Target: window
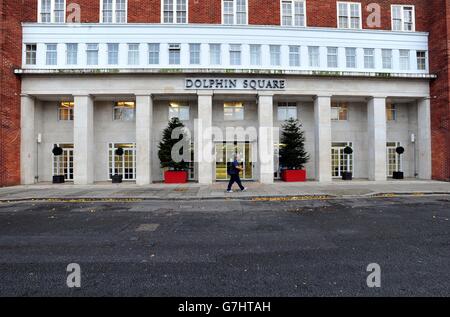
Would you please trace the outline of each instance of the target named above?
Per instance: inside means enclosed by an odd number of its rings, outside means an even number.
[[[426,51],[418,51],[416,52],[417,62],[417,69],[420,70],[426,70],[427,66],[426,59]]]
[[[320,66],[319,51],[319,47],[308,47],[309,59],[309,66],[312,67],[318,67]]]
[[[113,110],[113,120],[116,121],[133,121],[135,116],[135,102],[126,102],[122,101],[120,102],[115,102]]]
[[[117,65],[118,63],[119,48],[119,44],[113,44],[109,43],[111,44],[107,44],[108,50],[108,64],[111,65]]]
[[[392,16],[392,30],[397,31],[415,31],[415,13],[414,6],[393,5],[391,6]]]
[[[376,68],[375,67],[374,50],[375,49],[366,49],[368,48],[364,49],[364,67],[370,69]]]
[[[45,23],[65,23],[65,0],[39,0],[38,5],[38,22]]]
[[[58,111],[58,120],[63,121],[73,121],[74,117],[74,102],[62,102],[59,104]]]
[[[170,102],[169,105],[169,121],[173,118],[177,118],[181,121],[189,121],[190,119],[190,108],[188,104],[186,103],[174,102]]]
[[[150,43],[149,45],[148,43],[149,54],[148,56],[149,60],[149,64],[156,65],[154,64],[159,64],[160,48],[160,44],[156,43]]]
[[[180,64],[181,47],[180,44],[169,44],[169,64],[172,65],[176,65]]]
[[[244,120],[244,106],[242,102],[225,102],[224,105],[224,119],[225,121]]]
[[[397,109],[396,105],[387,103],[389,104],[386,105],[386,115],[387,121],[395,121],[397,118]]]
[[[387,175],[388,177],[392,177],[394,172],[401,171],[401,159],[400,155],[396,152],[397,147],[401,146],[399,142],[387,142]]]
[[[336,47],[327,47],[327,66],[330,68],[337,68],[338,66],[338,48]]]
[[[162,2],[163,6],[163,23],[187,23],[187,15],[188,9],[187,11],[188,0],[165,0]]]
[[[98,44],[87,44],[87,51],[86,49],[87,57],[87,65],[97,65],[98,63],[98,51],[99,49]]]
[[[26,44],[25,51],[26,49],[26,59],[25,63],[28,65],[36,65],[36,61],[37,45],[35,44]]]
[[[356,68],[357,64],[356,59],[356,48],[347,48],[345,49],[346,53],[346,67],[349,68]]]
[[[250,61],[251,65],[261,65],[261,45],[254,44],[255,45],[251,44],[253,45],[250,45]]]
[[[139,49],[140,45],[138,44],[128,44],[128,64],[131,65],[138,65],[139,63]]]
[[[295,67],[299,67],[300,65],[300,46],[289,46],[289,62],[290,66]]]
[[[57,65],[57,44],[46,44],[46,65]]]
[[[210,44],[210,64],[215,65],[220,65],[221,63],[221,44]]]
[[[345,103],[332,103],[331,110],[331,120],[336,121],[346,121],[348,118],[348,105]]]
[[[240,25],[247,24],[247,0],[222,0],[222,13],[223,11],[222,19],[222,23],[230,25],[235,24]]]
[[[297,119],[297,106],[295,102],[279,102],[278,105],[278,120],[280,121],[284,121],[290,119],[290,118]]]
[[[390,49],[383,49],[382,52],[382,65],[384,69],[392,69],[392,50]]]
[[[229,50],[230,56],[230,65],[241,65],[241,45],[239,44],[230,44]]]
[[[66,44],[66,61],[67,65],[76,65],[78,60],[78,44],[74,43],[70,43]]]
[[[190,49],[190,64],[197,65],[201,64],[200,63],[200,56],[201,48],[200,44],[191,44],[189,45]]]
[[[61,155],[57,156],[53,155],[53,176],[64,175],[64,179],[67,181],[72,181],[74,174],[74,159],[73,161],[74,149],[73,144],[55,144],[56,146],[61,147],[63,151]]]
[[[272,66],[280,66],[281,64],[281,47],[278,45],[270,45],[270,61]]]
[[[305,9],[305,1],[295,0],[282,0],[282,16],[281,21],[283,26],[297,26],[304,27],[306,26]]]
[[[409,70],[410,68],[410,51],[408,50],[400,50],[400,69],[403,70]]]
[[[353,147],[352,142],[333,142],[331,152],[331,161],[332,177],[341,177],[343,172],[353,172],[353,154],[348,155],[344,153],[344,149],[348,146],[349,147]]]
[[[127,0],[102,0],[101,21],[104,23],[126,23],[127,19]]]
[[[112,175],[121,175],[123,178],[123,180],[135,180],[136,176],[136,151],[134,143],[109,143],[109,179],[112,179]],[[123,155],[117,155],[116,152],[119,148],[123,150]]]
[[[341,28],[358,29],[362,28],[361,21],[361,3],[345,2],[338,2],[338,27]]]

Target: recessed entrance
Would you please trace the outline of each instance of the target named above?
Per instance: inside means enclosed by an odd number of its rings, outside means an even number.
[[[242,164],[243,170],[241,178],[245,180],[253,180],[253,144],[249,142],[222,142],[215,144],[216,162],[216,180],[219,181],[224,180],[228,180],[229,176],[227,173],[227,163],[232,162],[235,154],[239,155],[239,163]]]

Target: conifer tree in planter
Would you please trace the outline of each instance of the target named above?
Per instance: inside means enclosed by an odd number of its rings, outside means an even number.
[[[283,124],[280,140],[283,145],[280,149],[279,153],[280,155],[280,164],[282,168],[281,176],[283,181],[290,182],[297,182],[306,181],[306,170],[304,170],[304,165],[308,162],[310,158],[309,154],[305,150],[304,146],[305,138],[301,123],[296,119],[290,118]]]
[[[189,164],[183,160],[179,162],[175,161],[172,155],[172,150],[176,144],[182,141],[185,135],[180,135],[177,139],[172,139],[172,134],[175,129],[180,128],[184,128],[183,123],[177,118],[172,118],[169,122],[167,127],[163,130],[162,139],[159,144],[158,156],[160,160],[160,164],[161,168],[165,169],[164,174],[164,179],[165,183],[186,183],[188,179],[188,171]],[[182,147],[180,155],[183,155],[182,150],[187,151],[188,149]]]

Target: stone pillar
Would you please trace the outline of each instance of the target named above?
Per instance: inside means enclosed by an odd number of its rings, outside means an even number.
[[[432,171],[431,162],[432,158],[431,153],[431,126],[430,103],[430,98],[425,98],[420,100],[419,100],[417,105],[418,109],[418,134],[417,138],[418,156],[418,177],[421,179],[428,180],[432,178]]]
[[[258,135],[258,153],[259,175],[259,181],[264,184],[274,184],[274,139],[273,135],[274,131],[273,124],[273,94],[268,94],[260,93],[258,97],[259,98],[258,105],[258,120],[259,124]]]
[[[95,155],[94,124],[93,120],[94,110],[93,100],[91,96],[87,95],[81,96],[74,96],[74,184],[79,185],[86,185],[94,183],[94,167]]]
[[[35,169],[37,160],[36,155],[36,150],[37,146],[35,132],[35,100],[31,96],[25,95],[21,95],[21,147],[20,152],[21,184],[26,185],[35,183],[36,179],[36,173]]]
[[[383,181],[387,179],[386,162],[386,111],[386,98],[382,97],[372,97],[368,102],[367,106],[368,122],[368,172],[369,180],[376,181]]]
[[[151,133],[153,117],[153,101],[151,95],[137,95],[136,98],[136,184],[141,186],[148,185],[152,183],[151,171],[152,167],[152,135]]]
[[[198,176],[198,180],[199,184],[207,185],[213,183],[214,155],[213,153],[214,147],[212,136],[212,109],[213,91],[204,91],[198,93],[198,119],[196,120],[194,140],[195,162],[197,162]]]
[[[316,96],[314,102],[315,132],[315,173],[316,171],[315,180],[321,182],[331,182],[332,178],[331,171],[331,96],[327,95],[323,95],[321,96]]]

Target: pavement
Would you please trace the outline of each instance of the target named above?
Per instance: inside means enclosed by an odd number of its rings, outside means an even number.
[[[303,201],[288,200],[284,201],[234,200],[206,200],[80,201],[17,201],[0,203],[0,296],[225,296],[229,297],[258,296],[450,296],[450,196],[428,196],[349,198]],[[81,271],[80,288],[68,288],[66,282],[69,274],[66,270],[69,263],[79,264]],[[379,264],[381,287],[370,288],[367,284],[369,264]]]
[[[450,182],[410,180],[375,182],[360,180],[355,180],[350,182],[342,181],[336,181],[326,184],[316,182],[294,183],[277,182],[271,186],[253,182],[244,183],[249,188],[246,192],[237,191],[233,193],[226,193],[226,183],[215,183],[209,186],[205,186],[194,183],[176,185],[154,184],[147,186],[140,186],[130,183],[115,184],[105,183],[99,183],[94,185],[84,186],[75,185],[68,183],[61,185],[45,184],[0,188],[0,202],[20,200],[52,199],[61,200],[86,199],[100,200],[117,199],[160,200],[172,199],[181,200],[216,199],[308,199],[337,198],[368,197],[387,195],[415,195],[438,194],[450,194]]]

